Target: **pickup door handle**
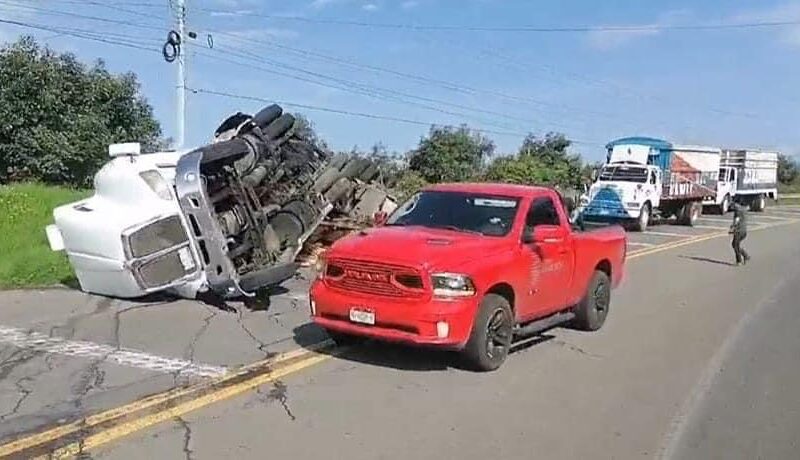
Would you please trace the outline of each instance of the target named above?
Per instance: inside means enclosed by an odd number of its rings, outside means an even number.
[[[561,243],[564,241],[562,238],[547,238],[543,240],[543,242],[548,244]]]

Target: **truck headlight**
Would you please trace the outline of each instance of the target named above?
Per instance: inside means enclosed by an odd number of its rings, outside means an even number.
[[[168,201],[173,199],[169,184],[167,182],[159,172],[155,170],[150,170],[139,173],[140,176],[151,189],[160,198]]]
[[[439,297],[467,297],[475,294],[475,287],[473,282],[467,275],[448,273],[436,273],[431,276],[434,296]]]

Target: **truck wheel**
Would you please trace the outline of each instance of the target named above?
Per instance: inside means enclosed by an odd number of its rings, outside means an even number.
[[[496,294],[489,294],[481,301],[470,336],[463,353],[470,367],[478,371],[492,371],[498,369],[507,358],[510,348],[513,334],[514,316],[509,303],[504,297]]]
[[[574,324],[576,328],[587,331],[596,331],[602,327],[606,319],[609,310],[610,304],[611,283],[607,274],[598,270],[593,275],[583,299],[574,309],[575,317]]]
[[[334,341],[337,346],[343,346],[356,345],[364,342],[366,338],[362,337],[353,335],[331,330],[326,330],[327,335]]]
[[[693,203],[688,203],[681,207],[678,218],[678,223],[682,225],[690,226],[694,226],[697,220],[700,216],[702,211],[702,205],[699,205],[699,203],[691,202]]]
[[[752,201],[750,205],[752,211],[755,212],[762,212],[765,210],[766,206],[766,200],[763,194],[761,194]]]
[[[638,218],[633,227],[634,230],[638,232],[645,232],[649,224],[650,220],[651,211],[649,203],[645,203],[642,207],[639,218]]]

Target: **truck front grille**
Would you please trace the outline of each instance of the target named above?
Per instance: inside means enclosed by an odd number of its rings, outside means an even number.
[[[130,234],[127,238],[127,245],[131,258],[140,258],[188,242],[188,237],[178,216],[170,216],[170,217],[154,222],[143,227]]]
[[[414,298],[423,296],[425,285],[421,275],[413,268],[382,263],[336,259],[328,262],[326,273],[326,280],[330,286],[342,290],[387,297],[402,298]]]
[[[147,261],[138,267],[139,278],[146,289],[155,288],[167,285],[192,273],[191,269],[187,270],[179,255],[179,249],[156,257]],[[180,250],[182,250],[188,252],[187,247]]]

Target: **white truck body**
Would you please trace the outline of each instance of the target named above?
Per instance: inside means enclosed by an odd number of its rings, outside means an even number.
[[[665,216],[676,215],[687,224],[692,225],[700,213],[702,200],[716,196],[717,182],[721,150],[713,147],[681,145],[675,145],[659,139],[638,137],[615,140],[608,145],[607,161],[590,190],[583,211],[584,219],[590,221],[633,221],[640,230],[646,229],[652,216],[658,214]]]

